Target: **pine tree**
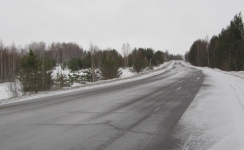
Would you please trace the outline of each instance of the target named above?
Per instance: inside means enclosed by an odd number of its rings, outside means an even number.
[[[33,93],[33,92],[36,93],[41,90],[49,90],[51,87],[53,83],[52,76],[51,77],[52,71],[48,70],[51,68],[52,68],[45,59],[39,59],[35,53],[30,49],[28,54],[27,56],[23,56],[21,62],[22,68],[19,74],[18,78],[22,85],[24,93],[28,92]]]
[[[103,79],[108,79],[117,78],[119,75],[119,70],[118,72],[119,67],[117,65],[115,60],[111,58],[113,57],[110,55],[109,54],[108,58],[104,58],[104,57],[103,55],[102,70],[101,68],[102,72]]]
[[[38,69],[38,65],[39,61],[37,57],[31,49],[30,48],[28,55],[29,56],[24,56],[21,61],[22,67],[22,69],[20,73],[19,79],[22,84],[24,92],[28,92],[28,91],[37,93],[38,91],[38,75],[37,77]]]
[[[136,59],[134,65],[134,69],[138,74],[145,66],[145,64],[143,58],[143,54],[142,53],[143,51],[139,49],[137,53]]]

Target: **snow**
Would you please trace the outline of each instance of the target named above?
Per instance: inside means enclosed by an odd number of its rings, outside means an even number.
[[[244,77],[244,71],[232,71],[231,74],[235,74],[233,75]]]
[[[244,148],[244,83],[244,77],[239,73],[225,72],[217,69],[194,67],[199,69],[203,72],[205,76],[204,85],[196,96],[194,100],[184,114],[179,122],[180,132],[178,138],[182,139],[184,144],[182,149],[200,149],[223,150],[230,150],[228,149],[243,150]],[[183,62],[183,64],[192,67],[192,66]]]
[[[75,75],[73,74],[80,75],[85,75],[84,71],[88,71],[88,69],[84,69],[73,72],[71,72],[71,70],[67,68],[62,69],[62,67],[61,66],[57,66],[53,69],[52,76],[53,78],[57,78],[56,77],[59,72],[59,74],[63,74],[67,76],[70,74],[71,75]]]
[[[182,61],[183,65],[196,68],[202,71],[205,76],[204,85],[200,90],[191,104],[179,121],[177,127],[176,138],[179,138],[183,144],[181,149],[199,149],[222,150],[227,150],[231,149],[238,150],[244,150],[244,80],[244,76],[243,72],[227,72],[216,69],[196,67]],[[45,92],[29,96],[25,96],[14,99],[7,99],[9,97],[6,91],[7,83],[0,83],[0,99],[4,99],[0,103],[7,103],[30,100],[37,98],[83,90],[98,87],[108,86],[125,82],[129,82],[158,74],[170,69],[174,66],[174,61],[165,63],[162,65],[155,67],[153,71],[146,71],[140,74],[131,71],[127,68],[125,69],[121,69],[122,73],[120,77],[121,78],[86,84],[79,87],[79,85],[75,88],[64,90]],[[70,70],[61,70],[61,68],[55,68],[56,73],[59,71],[63,73],[70,73]]]
[[[133,76],[137,73],[133,72],[132,72],[130,68],[127,68],[123,69],[125,68],[121,68],[118,70],[122,72],[122,75],[121,73],[120,78],[125,78]]]
[[[71,71],[69,71],[71,70],[66,68],[64,69],[63,70],[61,66],[57,66],[53,69],[52,76],[53,77],[55,78],[58,73],[60,74],[69,75]]]
[[[4,82],[6,83],[1,83],[0,86],[0,101],[2,99],[6,99],[10,97],[8,90],[8,88],[9,82]]]
[[[145,78],[159,74],[172,68],[174,63],[174,61],[170,61],[172,62],[166,62],[163,64],[157,67],[152,71],[146,71],[139,74],[138,74],[134,72],[130,72],[130,69],[126,68],[127,69],[121,69],[122,73],[122,74],[119,78],[108,80],[103,80],[92,83],[82,84],[78,83],[74,83],[71,88],[64,88],[60,90],[52,91],[39,92],[36,94],[31,95],[27,95],[19,97],[11,98],[11,97],[8,93],[8,88],[7,83],[0,83],[0,105],[17,102],[24,101],[26,101],[34,99],[39,98],[56,95],[73,92],[78,91],[85,90],[97,87],[109,86],[113,84],[119,84],[125,82],[130,82],[134,80],[138,80],[144,78]],[[70,70],[68,69],[62,69],[60,65],[53,70],[53,74],[54,79],[56,75],[58,73],[66,74],[64,75],[72,74]],[[83,70],[82,71],[76,72],[75,73],[81,75]]]

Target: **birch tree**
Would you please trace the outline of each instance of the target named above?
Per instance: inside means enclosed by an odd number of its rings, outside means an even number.
[[[128,56],[131,50],[131,47],[129,43],[123,43],[122,47],[122,51],[124,56],[125,66],[126,68],[128,65]]]
[[[92,77],[92,82],[95,82],[96,78],[95,73],[95,57],[96,53],[98,50],[99,49],[96,45],[90,44],[90,50],[89,48],[91,55],[91,63]]]
[[[0,62],[1,64],[0,68],[1,66],[1,75],[0,73],[1,76],[0,81],[3,82],[3,44],[1,39],[0,44],[0,48],[1,58],[1,62]]]

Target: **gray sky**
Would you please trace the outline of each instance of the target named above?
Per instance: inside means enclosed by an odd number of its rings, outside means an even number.
[[[222,28],[226,27],[235,14],[240,12],[244,13],[244,0],[153,0],[0,0],[0,37],[5,45],[9,45],[14,42],[17,45],[23,45],[28,44],[32,41],[38,42],[43,41],[49,44],[52,42],[76,42],[84,48],[88,50],[90,42],[96,45],[101,49],[105,49],[109,47],[114,48],[121,52],[122,43],[129,42],[132,48],[137,47],[150,47],[156,50],[168,51],[173,54],[184,54],[195,40],[204,38],[208,35],[210,39],[215,34],[219,34]]]

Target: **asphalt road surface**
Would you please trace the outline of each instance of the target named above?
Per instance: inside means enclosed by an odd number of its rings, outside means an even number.
[[[178,149],[178,142],[173,136],[173,129],[203,84],[204,76],[200,70],[183,66],[179,63],[174,65],[173,69],[167,71],[163,73],[143,79],[107,86],[66,94],[37,99],[35,100],[5,105],[0,106],[0,150],[77,150],[88,149],[143,150],[156,149],[154,150],[169,149]]]

